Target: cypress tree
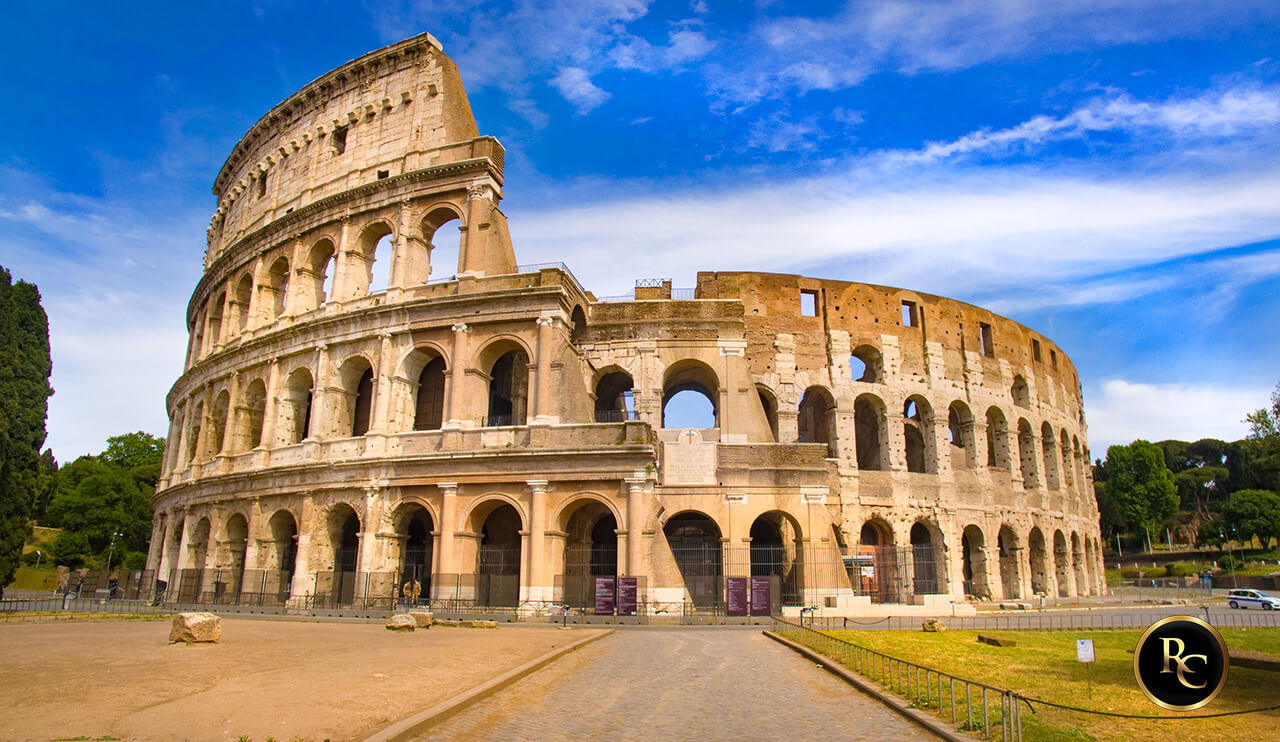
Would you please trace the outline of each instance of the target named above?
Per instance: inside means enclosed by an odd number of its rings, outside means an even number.
[[[19,564],[22,547],[29,534],[29,519],[40,484],[40,450],[46,436],[47,399],[52,393],[49,383],[51,368],[47,317],[40,305],[40,296],[36,286],[22,281],[13,285],[9,272],[0,266],[0,597],[4,585],[11,581]]]

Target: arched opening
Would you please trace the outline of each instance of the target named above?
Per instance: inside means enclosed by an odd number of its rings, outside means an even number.
[[[1020,464],[1020,471],[1023,481],[1024,488],[1029,489],[1036,488],[1039,484],[1037,479],[1035,458],[1036,454],[1032,432],[1029,423],[1024,419],[1019,419],[1018,426],[1018,444]]]
[[[1007,422],[1001,410],[993,406],[988,409],[986,416],[987,467],[1009,469],[1009,454]]]
[[[1016,535],[1010,527],[1006,525],[1001,527],[998,536],[998,544],[1000,564],[1000,573],[1003,597],[1007,599],[1018,599],[1022,597],[1022,593],[1019,576],[1018,565],[1020,546]]]
[[[635,418],[633,381],[630,375],[622,371],[612,371],[600,377],[595,388],[595,421],[601,423],[620,422]]]
[[[296,444],[311,436],[310,429],[313,394],[313,382],[309,370],[301,368],[295,370],[289,375],[286,386],[285,404],[281,406],[281,414],[285,416],[280,432],[283,440],[288,444]]]
[[[222,390],[215,399],[213,410],[213,422],[212,454],[216,456],[223,453],[226,442],[226,433],[228,425],[230,410],[230,396],[228,391]]]
[[[927,442],[931,437],[931,432],[927,427],[931,422],[931,410],[927,402],[922,397],[912,396],[905,401],[903,411],[905,456],[908,471],[916,473],[931,473],[933,468],[931,452]]]
[[[353,604],[356,592],[360,531],[360,519],[350,505],[340,504],[333,507],[329,513],[327,520],[329,544],[333,558],[332,585],[330,595],[333,606]]]
[[[245,444],[247,449],[258,448],[262,443],[262,439],[265,411],[266,392],[265,385],[261,379],[254,379],[247,387],[245,393],[245,412],[247,423],[247,434]]]
[[[206,340],[209,352],[213,350],[221,343],[222,335],[223,309],[226,302],[226,293],[222,291],[210,305],[206,322],[207,334]]]
[[[525,425],[527,417],[529,357],[521,347],[503,353],[491,366],[487,419],[486,425],[492,427],[496,426]]]
[[[858,382],[873,383],[883,383],[883,362],[881,352],[872,345],[862,345],[853,349],[850,360],[851,379]]]
[[[750,529],[750,559],[751,577],[770,577],[772,597],[782,605],[795,606],[804,605],[803,553],[801,547],[801,534],[798,524],[790,517],[778,511],[763,514],[756,518]]]
[[[1046,422],[1042,424],[1041,442],[1045,475],[1047,488],[1051,490],[1057,490],[1061,488],[1061,483],[1058,459],[1058,452],[1052,427]]]
[[[355,437],[362,436],[368,432],[370,426],[373,398],[373,372],[370,362],[362,356],[357,355],[346,360],[338,370],[345,403],[338,408],[339,418],[338,423],[331,427],[343,435]]]
[[[1061,478],[1063,489],[1071,489],[1074,485],[1074,464],[1069,439],[1069,433],[1064,429],[1059,436],[1061,456]]]
[[[666,522],[663,531],[692,603],[699,607],[713,606],[721,601],[723,594],[723,579],[721,537],[720,529],[711,518],[701,513],[689,511],[675,515]]]
[[[561,578],[564,603],[581,609],[594,608],[597,579],[616,579],[618,571],[618,525],[615,515],[604,503],[591,499],[584,499],[564,519],[564,566]]]
[[[208,518],[201,518],[193,530],[188,546],[191,567],[183,571],[179,585],[179,602],[207,602],[205,592],[210,588],[206,580],[205,569],[207,564],[211,525]],[[212,599],[211,593],[207,598]]]
[[[771,432],[771,437],[774,442],[779,442],[778,416],[777,401],[775,395],[768,389],[762,385],[757,385],[757,391],[760,403]]]
[[[271,534],[271,549],[269,559],[270,568],[264,576],[264,598],[273,598],[280,603],[286,602],[290,594],[291,585],[296,563],[298,530],[294,516],[287,510],[280,510],[273,514],[268,523],[269,530]]]
[[[386,290],[389,284],[391,266],[392,230],[385,222],[378,221],[369,225],[361,232],[358,242],[360,250],[359,258],[363,264],[361,271],[353,264],[350,271],[350,292],[347,296],[358,297]]]
[[[400,599],[409,605],[429,602],[431,596],[433,539],[434,524],[430,512],[418,503],[406,503],[397,508],[393,521],[397,536],[401,541],[399,560],[399,577],[397,581]]]
[[[1048,571],[1046,545],[1044,535],[1038,527],[1034,527],[1031,531],[1028,539],[1029,549],[1031,588],[1034,595],[1049,595],[1048,582]]]
[[[519,513],[509,504],[504,503],[494,508],[483,521],[478,556],[477,583],[477,598],[479,606],[510,607],[518,604],[520,587],[521,539],[520,532],[522,525]]]
[[[964,590],[966,595],[978,600],[989,600],[991,596],[983,531],[976,525],[968,525],[962,534],[963,570]]]
[[[693,360],[683,360],[672,365],[666,371],[663,389],[662,428],[715,428],[719,426],[718,393],[718,378],[711,368],[702,362]]]
[[[237,600],[244,583],[248,540],[248,523],[244,515],[237,513],[231,515],[226,522],[228,561],[227,567],[219,584],[215,586],[215,602]]]
[[[945,572],[941,534],[936,532],[936,528],[923,522],[917,522],[912,527],[910,534],[913,561],[912,576],[913,594],[918,595],[946,593],[944,576]]]
[[[414,272],[414,285],[431,281],[452,279],[461,269],[460,258],[460,245],[462,237],[462,228],[457,214],[450,208],[441,206],[431,211],[424,217],[421,226],[427,252],[424,263]],[[451,221],[459,221],[456,232],[452,227],[442,232],[440,228]],[[416,259],[413,264],[419,265]]]
[[[584,338],[587,327],[587,318],[581,306],[575,306],[571,316],[571,332],[570,341],[575,345],[581,343]]]
[[[860,594],[869,595],[874,603],[889,603],[898,602],[903,588],[903,577],[900,573],[898,556],[892,529],[886,522],[878,518],[872,518],[864,523],[860,529],[858,553],[855,560]]]
[[[415,402],[414,430],[437,430],[442,427],[446,368],[444,358],[437,355],[424,365],[416,381]]]
[[[1015,405],[1025,408],[1030,408],[1030,403],[1029,388],[1026,379],[1020,375],[1016,375],[1013,383],[1011,387],[1011,396]]]
[[[332,242],[324,238],[310,249],[308,264],[311,281],[310,291],[311,295],[304,310],[310,310],[320,307],[333,298],[333,288],[336,258],[336,251]]]
[[[950,461],[953,469],[970,469],[975,467],[975,451],[974,428],[973,417],[967,405],[958,400],[952,402],[948,409],[948,421],[947,436],[949,445]]]
[[[1075,573],[1076,594],[1081,596],[1089,594],[1087,572],[1085,565],[1085,554],[1079,534],[1072,531],[1071,538],[1071,552]]]
[[[204,353],[205,327],[205,312],[201,311],[192,330],[191,343],[188,356],[188,366],[194,364]]]
[[[821,387],[814,386],[806,390],[799,404],[798,413],[798,441],[802,443],[826,443],[829,457],[836,457],[835,424],[835,403],[828,391]]]
[[[1057,584],[1057,597],[1068,597],[1070,593],[1069,587],[1071,564],[1071,556],[1067,548],[1067,542],[1061,530],[1055,530],[1053,540],[1055,575]]]
[[[289,285],[289,263],[285,257],[281,257],[274,261],[269,269],[269,275],[271,298],[271,317],[276,318],[284,314],[287,303],[287,297]]]
[[[855,438],[858,469],[884,471],[889,468],[885,459],[886,450],[882,444],[882,431],[884,430],[885,410],[883,403],[878,399],[870,395],[861,395],[855,401]]]
[[[242,333],[247,329],[250,313],[250,307],[253,290],[252,278],[246,273],[238,281],[232,306],[235,318],[237,330]]]
[[[204,458],[199,448],[202,430],[203,410],[203,402],[197,401],[193,407],[190,422],[190,428],[188,434],[186,457],[186,462],[190,463]]]

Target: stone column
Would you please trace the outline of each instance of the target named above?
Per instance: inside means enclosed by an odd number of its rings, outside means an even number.
[[[350,299],[352,290],[350,276],[353,261],[350,252],[351,234],[350,217],[344,216],[341,221],[341,226],[338,243],[335,247],[334,269],[334,278],[331,289],[331,296],[326,297],[327,303],[331,303],[335,300],[342,301]]]
[[[164,532],[165,518],[163,514],[157,513],[153,519],[153,526],[150,539],[147,559],[144,570],[154,572],[159,569],[164,549]]]
[[[526,483],[529,488],[531,499],[528,559],[528,600],[552,600],[552,587],[546,578],[545,552],[547,480],[528,480]]]
[[[297,284],[301,281],[312,281],[312,275],[308,261],[308,256],[301,238],[295,238],[289,259],[290,265],[285,301],[282,316],[291,317],[304,311],[308,311],[315,307],[307,307],[303,302],[303,288]],[[313,302],[318,303],[312,287],[308,285],[305,289]]]
[[[558,323],[558,317],[544,315],[537,319],[538,332],[537,337],[536,386],[533,425],[548,425],[558,422],[558,417],[553,415],[553,398],[551,392],[551,359],[554,340],[554,332]]]
[[[240,453],[247,449],[247,436],[242,436],[242,432],[248,428],[248,410],[242,398],[240,384],[241,374],[238,370],[232,372],[229,394],[228,413],[223,436],[223,443],[216,455],[232,455]]]
[[[461,268],[459,275],[483,276],[484,272],[481,266],[485,257],[482,255],[483,237],[480,230],[485,218],[485,210],[489,205],[491,187],[484,185],[472,185],[467,190],[468,199],[467,204],[468,211],[467,228],[460,249],[460,258]]]
[[[266,396],[264,401],[262,434],[259,446],[262,450],[276,447],[275,433],[279,411],[277,398],[279,393],[279,358],[273,358],[269,361],[266,385]],[[265,466],[270,462],[265,458],[260,462],[260,466]]]
[[[439,558],[436,564],[436,576],[443,579],[432,580],[438,597],[450,594],[455,584],[442,584],[446,580],[457,581],[458,575],[455,547],[455,533],[457,526],[457,499],[458,485],[454,482],[441,482],[436,485],[442,496],[441,515],[438,526]]]
[[[377,540],[378,524],[381,512],[380,501],[385,490],[375,485],[364,488],[364,507],[360,515],[361,527],[358,540],[357,572],[368,573],[381,570],[377,568],[382,566],[377,558]]]
[[[465,369],[468,364],[467,353],[469,327],[464,323],[456,323],[452,327],[454,333],[453,356],[449,374],[450,388],[448,418],[442,427],[447,428],[457,428],[470,427],[466,418]]]
[[[330,409],[333,403],[333,395],[330,390],[334,373],[330,366],[330,355],[326,344],[322,344],[316,347],[315,375],[312,396],[310,427],[306,438],[316,439],[332,438],[332,432],[329,428],[333,417]]]
[[[291,603],[302,603],[301,597],[310,595],[315,584],[315,576],[310,567],[310,544],[315,516],[315,507],[312,495],[308,494],[303,497],[300,519],[298,523],[297,546],[294,571],[290,591]]]
[[[626,574],[637,577],[644,576],[643,551],[644,500],[646,480],[642,478],[627,478],[625,482],[627,490],[626,512],[627,544],[627,553]]]

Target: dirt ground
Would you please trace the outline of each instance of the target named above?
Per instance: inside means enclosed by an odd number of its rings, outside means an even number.
[[[224,618],[221,642],[201,645],[168,644],[169,621],[99,621],[0,625],[0,739],[38,740],[118,738],[128,740],[254,740],[357,740],[391,723],[469,689],[554,648],[588,636],[589,631],[503,626],[495,630],[440,628],[401,634],[385,630],[381,624],[331,623]]]

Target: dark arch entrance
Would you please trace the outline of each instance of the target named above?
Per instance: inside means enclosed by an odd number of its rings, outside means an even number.
[[[415,409],[414,430],[439,430],[442,425],[445,378],[445,362],[441,356],[436,356],[424,366],[417,383],[417,395]]]
[[[869,595],[873,603],[887,603],[898,602],[902,587],[902,576],[898,574],[899,560],[892,529],[888,524],[876,517],[863,523],[859,533],[859,545],[853,568],[857,574],[851,575],[861,594]]]
[[[664,525],[664,533],[693,604],[698,607],[710,607],[720,602],[723,594],[723,578],[721,536],[719,529],[712,519],[702,513],[686,512],[674,516]]]
[[[910,532],[912,548],[913,567],[912,572],[914,595],[936,594],[943,592],[939,577],[940,565],[938,545],[934,543],[933,535],[930,528],[924,524],[919,522],[914,524]]]
[[[356,591],[359,542],[359,519],[353,509],[344,505],[334,509],[329,516],[329,534],[333,557],[332,587],[330,592],[333,606],[350,605],[354,600]]]
[[[565,529],[567,534],[565,542],[563,582],[563,603],[579,608],[594,607],[596,578],[617,578],[618,557],[617,520],[613,513],[602,503],[592,500],[577,507],[569,517]]]
[[[229,568],[215,586],[215,602],[237,601],[243,582],[248,541],[248,530],[247,521],[244,515],[238,513],[231,515],[226,524],[227,542],[229,557]]]
[[[525,425],[528,399],[528,375],[529,359],[522,348],[506,352],[496,360],[491,369],[487,426]]]
[[[981,529],[974,525],[970,525],[965,528],[962,534],[962,549],[964,590],[967,595],[980,599],[991,599],[985,547],[985,541]]]
[[[433,536],[434,524],[430,514],[422,505],[411,504],[400,507],[396,531],[403,539],[400,557],[399,593],[401,600],[411,605],[429,602],[431,591]]]
[[[753,523],[750,530],[750,565],[752,577],[770,577],[776,579],[771,591],[781,605],[795,606],[804,604],[803,587],[803,557],[799,529],[788,517],[778,511],[760,515]]]
[[[508,504],[502,504],[489,513],[482,525],[478,558],[477,583],[477,601],[480,606],[513,607],[519,603],[521,550],[521,519],[515,508]]]
[[[270,519],[269,524],[274,551],[273,569],[265,575],[263,589],[267,596],[273,596],[282,604],[290,595],[292,579],[295,569],[297,550],[297,525],[292,513],[286,510],[276,512]]]

